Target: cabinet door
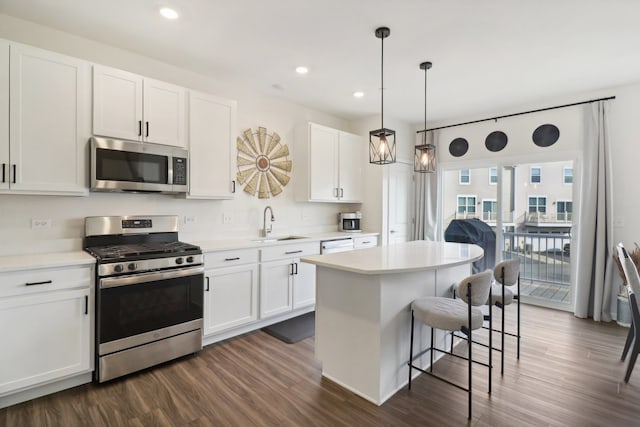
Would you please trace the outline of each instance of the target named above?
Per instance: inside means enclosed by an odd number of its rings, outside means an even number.
[[[226,268],[208,270],[206,274],[204,318],[204,336],[257,320],[258,316],[258,270],[257,263]]]
[[[143,100],[143,116],[144,120],[143,133],[143,139],[148,142],[163,144],[181,147],[186,147],[185,128],[185,104],[186,90],[182,87],[151,79],[144,78]]]
[[[85,147],[90,136],[89,125],[89,64],[81,60],[18,44],[10,44],[10,144],[11,180],[10,187],[14,190],[29,192],[54,192],[84,194],[88,193],[88,183],[86,178],[87,158]]]
[[[0,394],[89,370],[91,365],[90,361],[91,349],[90,311],[92,306],[90,299],[90,288],[77,290],[43,293],[22,297],[9,297],[0,299],[0,323],[2,330],[2,350],[0,354]]]
[[[343,132],[340,132],[339,161],[339,185],[340,191],[339,193],[340,201],[347,202],[361,202],[363,197],[363,162],[366,154],[364,148],[363,140],[360,136]]]
[[[189,101],[189,117],[190,185],[189,198],[232,199],[235,188],[232,172],[235,168],[235,157],[232,149],[234,135],[236,131],[236,114],[237,102],[197,92],[191,91]]]
[[[295,309],[315,304],[316,278],[315,272],[316,272],[315,265],[300,262],[297,258],[294,263],[293,288],[293,309]]]
[[[143,78],[138,75],[124,71],[103,66],[95,65],[93,69],[93,134],[130,140],[142,140],[143,124]]]
[[[293,259],[287,259],[260,264],[260,317],[263,318],[287,312],[292,310],[292,287],[291,282],[293,266]]]
[[[9,159],[9,43],[5,40],[0,40],[0,169],[0,189],[9,189],[9,168],[10,164]]]
[[[339,142],[339,131],[337,130],[313,124],[309,124],[309,173],[310,201],[336,201],[339,194],[338,176]]]

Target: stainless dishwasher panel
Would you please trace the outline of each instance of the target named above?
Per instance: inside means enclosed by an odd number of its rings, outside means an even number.
[[[353,240],[350,236],[346,238],[340,238],[329,240],[321,241],[321,254],[335,253],[340,252],[350,251],[354,249]]]

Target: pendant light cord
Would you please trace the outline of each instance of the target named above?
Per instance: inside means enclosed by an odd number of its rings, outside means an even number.
[[[427,70],[428,70],[426,66],[425,67],[425,74],[424,97],[425,101],[424,114],[424,127],[426,130],[427,122]],[[424,135],[423,139],[423,143],[427,144],[426,143],[427,141],[426,132],[422,135]]]
[[[381,129],[385,128],[384,127],[384,122],[383,124],[384,118],[384,82],[383,84],[384,78],[384,40],[385,36],[381,37]],[[426,125],[425,123],[425,127],[426,129]]]

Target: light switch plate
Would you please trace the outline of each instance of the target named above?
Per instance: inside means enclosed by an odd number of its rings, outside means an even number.
[[[231,213],[225,212],[227,213],[223,213],[223,224],[231,224],[233,221],[233,217]]]

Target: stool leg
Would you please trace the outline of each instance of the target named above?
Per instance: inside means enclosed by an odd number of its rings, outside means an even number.
[[[434,351],[433,352],[434,333],[434,329],[435,328],[431,327],[430,338],[430,352],[429,350],[430,356],[430,372],[434,371],[433,370],[433,363],[434,363],[433,359],[433,355]]]
[[[520,276],[518,273],[517,288],[518,295],[517,297],[518,301],[517,302],[517,358],[519,361],[520,355],[520,302]]]
[[[468,318],[468,419],[472,419],[472,365],[473,361],[472,356],[472,328],[471,289],[471,283],[467,284]]]
[[[410,345],[409,364],[408,362],[409,368],[408,389],[411,390],[412,374],[413,350],[414,328],[414,318],[413,311],[412,309],[411,320],[411,326]]]
[[[629,332],[626,339],[623,351],[621,358],[621,361],[624,361],[632,343],[634,339],[635,334],[634,325],[632,321]]]
[[[505,322],[505,284],[504,286],[505,279],[504,266],[502,269],[502,275],[501,279],[502,287],[502,298],[501,303],[502,301],[501,313],[501,354],[501,375],[505,374],[504,373],[504,360],[505,346],[504,342]]]
[[[491,393],[492,387],[492,365],[493,361],[492,356],[493,345],[492,340],[493,331],[492,312],[492,292],[490,288],[489,301],[489,358],[488,365],[489,373],[488,371],[489,376],[488,383],[488,392]]]

